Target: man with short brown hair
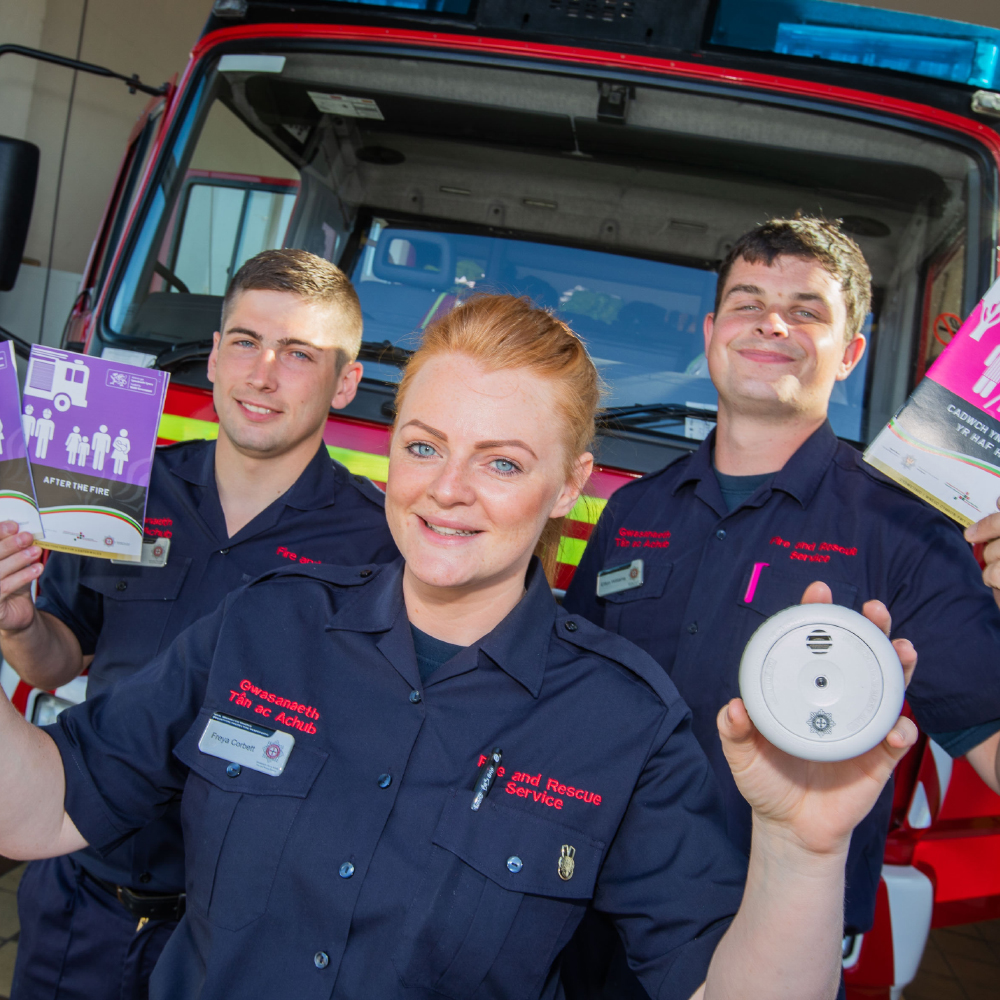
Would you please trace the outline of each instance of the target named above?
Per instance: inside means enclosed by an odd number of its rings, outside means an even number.
[[[165,557],[135,566],[53,552],[43,573],[38,546],[13,523],[0,524],[0,645],[7,661],[30,683],[50,691],[80,674],[89,660],[88,694],[102,692],[148,663],[180,633],[241,585],[292,560],[356,565],[388,562],[397,555],[385,522],[381,491],[330,459],[322,440],[329,410],[345,407],[355,395],[360,376],[361,311],[352,285],[336,266],[302,250],[271,250],[250,259],[235,275],[224,301],[222,321],[207,365],[219,424],[217,441],[189,441],[156,450],[144,527],[166,550]],[[138,1000],[146,997],[148,976],[185,906],[184,856],[177,802],[165,805],[164,817],[104,856],[92,850],[28,865],[19,894],[21,929],[12,996],[24,1000],[86,997],[90,1000]],[[41,598],[33,605],[29,585],[41,577]]]
[[[856,368],[867,346],[862,331],[870,301],[870,274],[859,247],[833,223],[818,218],[774,219],[740,238],[720,269],[715,311],[704,320],[705,354],[719,397],[717,426],[695,453],[620,489],[609,501],[567,593],[566,606],[643,647],[662,665],[693,712],[693,727],[723,787],[730,836],[748,851],[751,813],[732,780],[715,731],[716,712],[739,692],[738,670],[745,643],[768,616],[799,602],[810,583],[836,603],[859,610],[868,599],[882,600],[892,615],[893,635],[911,639],[921,658],[907,696],[918,723],[955,757],[965,755],[986,783],[1000,792],[996,753],[1000,736],[1000,614],[957,525],[868,466],[853,447],[837,439],[826,417],[832,389]],[[846,934],[859,934],[871,928],[892,799],[891,782],[870,815],[853,833],[847,871]],[[644,565],[641,586],[596,595],[598,573],[640,557]],[[635,540],[652,531],[670,542],[655,549]]]

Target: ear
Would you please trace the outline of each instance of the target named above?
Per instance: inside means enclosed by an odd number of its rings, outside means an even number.
[[[213,346],[208,359],[207,366],[207,376],[210,382],[215,383],[215,374],[217,365],[219,345],[221,340],[221,333],[217,331],[213,333]]]
[[[586,485],[593,470],[594,460],[592,453],[587,452],[579,456],[575,462],[573,470],[566,481],[554,507],[550,513],[549,518],[556,518],[565,516],[571,511]]]
[[[332,409],[341,409],[347,406],[355,397],[359,383],[363,373],[363,365],[359,362],[352,362],[345,365],[339,375],[335,394],[331,402]]]
[[[703,321],[704,351],[707,357],[712,336],[714,329],[714,313],[707,313]]]
[[[847,345],[836,377],[837,382],[847,378],[860,362],[866,350],[866,338],[859,334]]]

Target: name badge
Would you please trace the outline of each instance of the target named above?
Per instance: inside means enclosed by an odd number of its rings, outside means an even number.
[[[197,746],[201,752],[244,766],[272,776],[278,776],[283,772],[295,742],[294,737],[289,733],[260,726],[216,711],[207,724]]]
[[[164,567],[167,563],[171,538],[155,538],[143,541],[139,565],[146,567]],[[131,562],[131,566],[136,564],[130,560],[112,559],[111,562]]]
[[[643,574],[643,559],[636,559],[629,563],[605,569],[597,574],[596,592],[598,597],[605,597],[620,592],[641,587],[644,581]]]

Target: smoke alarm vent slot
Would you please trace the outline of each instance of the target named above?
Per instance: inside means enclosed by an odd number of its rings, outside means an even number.
[[[806,644],[811,651],[816,655],[825,655],[832,645],[832,639],[829,633],[822,629],[816,629],[808,634]]]

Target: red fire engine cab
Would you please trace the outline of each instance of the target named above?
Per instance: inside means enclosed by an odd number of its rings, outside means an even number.
[[[331,453],[354,471],[384,481],[388,429],[400,367],[428,323],[480,288],[510,291],[556,311],[584,337],[611,391],[598,442],[599,466],[561,541],[559,588],[568,583],[606,498],[622,483],[694,449],[712,427],[717,400],[702,353],[700,318],[712,308],[716,265],[741,233],[769,217],[805,212],[840,218],[867,255],[875,283],[866,360],[834,393],[829,415],[837,435],[861,447],[884,425],[996,276],[1000,163],[1000,32],[971,25],[816,0],[217,0],[180,82],[153,97],[134,128],[68,324],[64,347],[157,366],[172,373],[161,440],[213,436],[217,429],[204,366],[227,281],[244,260],[264,248],[302,247],[339,263],[356,285],[363,306],[365,378],[355,403],[329,418],[326,439]],[[844,973],[853,996],[895,997],[916,972],[929,927],[1000,917],[1000,802],[967,767],[924,739],[900,766],[875,927],[844,942]],[[4,686],[29,718],[42,723],[81,695],[82,681],[56,693],[31,691],[5,667]]]

